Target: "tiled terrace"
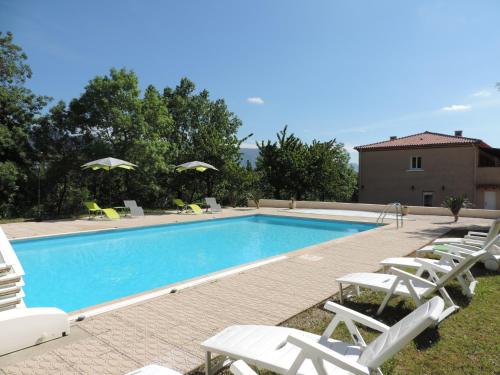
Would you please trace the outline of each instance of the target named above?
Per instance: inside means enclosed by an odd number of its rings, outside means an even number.
[[[378,262],[386,257],[406,255],[421,247],[455,226],[489,226],[490,220],[472,219],[461,219],[459,224],[452,224],[449,217],[414,216],[412,220],[405,221],[404,228],[398,230],[394,224],[314,246],[287,254],[287,258],[213,281],[88,318],[73,325],[70,336],[0,358],[0,374],[122,374],[153,362],[184,372],[190,371],[203,363],[204,355],[199,346],[200,342],[231,324],[277,324],[319,302],[330,297],[338,291],[335,278],[349,272],[379,270]],[[76,220],[53,223],[21,223],[2,225],[8,236],[12,238],[129,226],[150,225],[196,219],[201,217],[171,214],[146,217],[142,219],[126,219],[115,222]],[[202,215],[203,220],[212,217],[232,216],[258,212],[254,210],[225,210],[223,215]],[[260,213],[290,215],[286,211],[275,209],[259,209]],[[328,216],[327,219],[369,221],[373,220]],[[319,217],[301,214],[296,216]]]

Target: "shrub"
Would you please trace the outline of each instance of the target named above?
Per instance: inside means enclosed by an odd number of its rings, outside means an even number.
[[[456,223],[457,222],[459,217],[459,213],[462,208],[470,207],[470,203],[466,196],[462,195],[463,196],[451,196],[446,198],[443,202],[442,206],[449,209],[454,217]]]

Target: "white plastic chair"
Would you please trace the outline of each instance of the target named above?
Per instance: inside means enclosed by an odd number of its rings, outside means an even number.
[[[226,356],[233,360],[243,360],[249,364],[281,374],[328,375],[349,373],[363,375],[379,373],[381,364],[398,352],[425,329],[436,324],[444,308],[444,301],[437,295],[394,325],[390,327],[370,317],[332,302],[326,302],[325,309],[336,314],[321,336],[291,328],[284,327],[247,325],[231,326],[200,344],[206,352],[206,375],[212,375],[211,353],[216,353]],[[351,344],[329,338],[341,322],[345,323],[354,343]],[[377,338],[367,345],[355,324],[357,322],[381,333]],[[235,363],[232,369],[238,375],[252,375],[252,370],[240,363]]]

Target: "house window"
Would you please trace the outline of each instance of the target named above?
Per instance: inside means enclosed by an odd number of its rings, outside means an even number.
[[[422,168],[422,157],[418,156],[414,156],[412,157],[411,158],[411,162],[410,169],[415,170],[421,170]]]

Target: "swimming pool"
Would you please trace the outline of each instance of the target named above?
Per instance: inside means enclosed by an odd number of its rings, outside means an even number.
[[[219,219],[118,230],[13,241],[12,245],[25,270],[25,302],[28,307],[43,306],[54,306],[69,312],[167,285],[231,267],[269,257],[374,228],[375,224],[313,219],[307,219],[262,215],[252,215],[243,217]]]

